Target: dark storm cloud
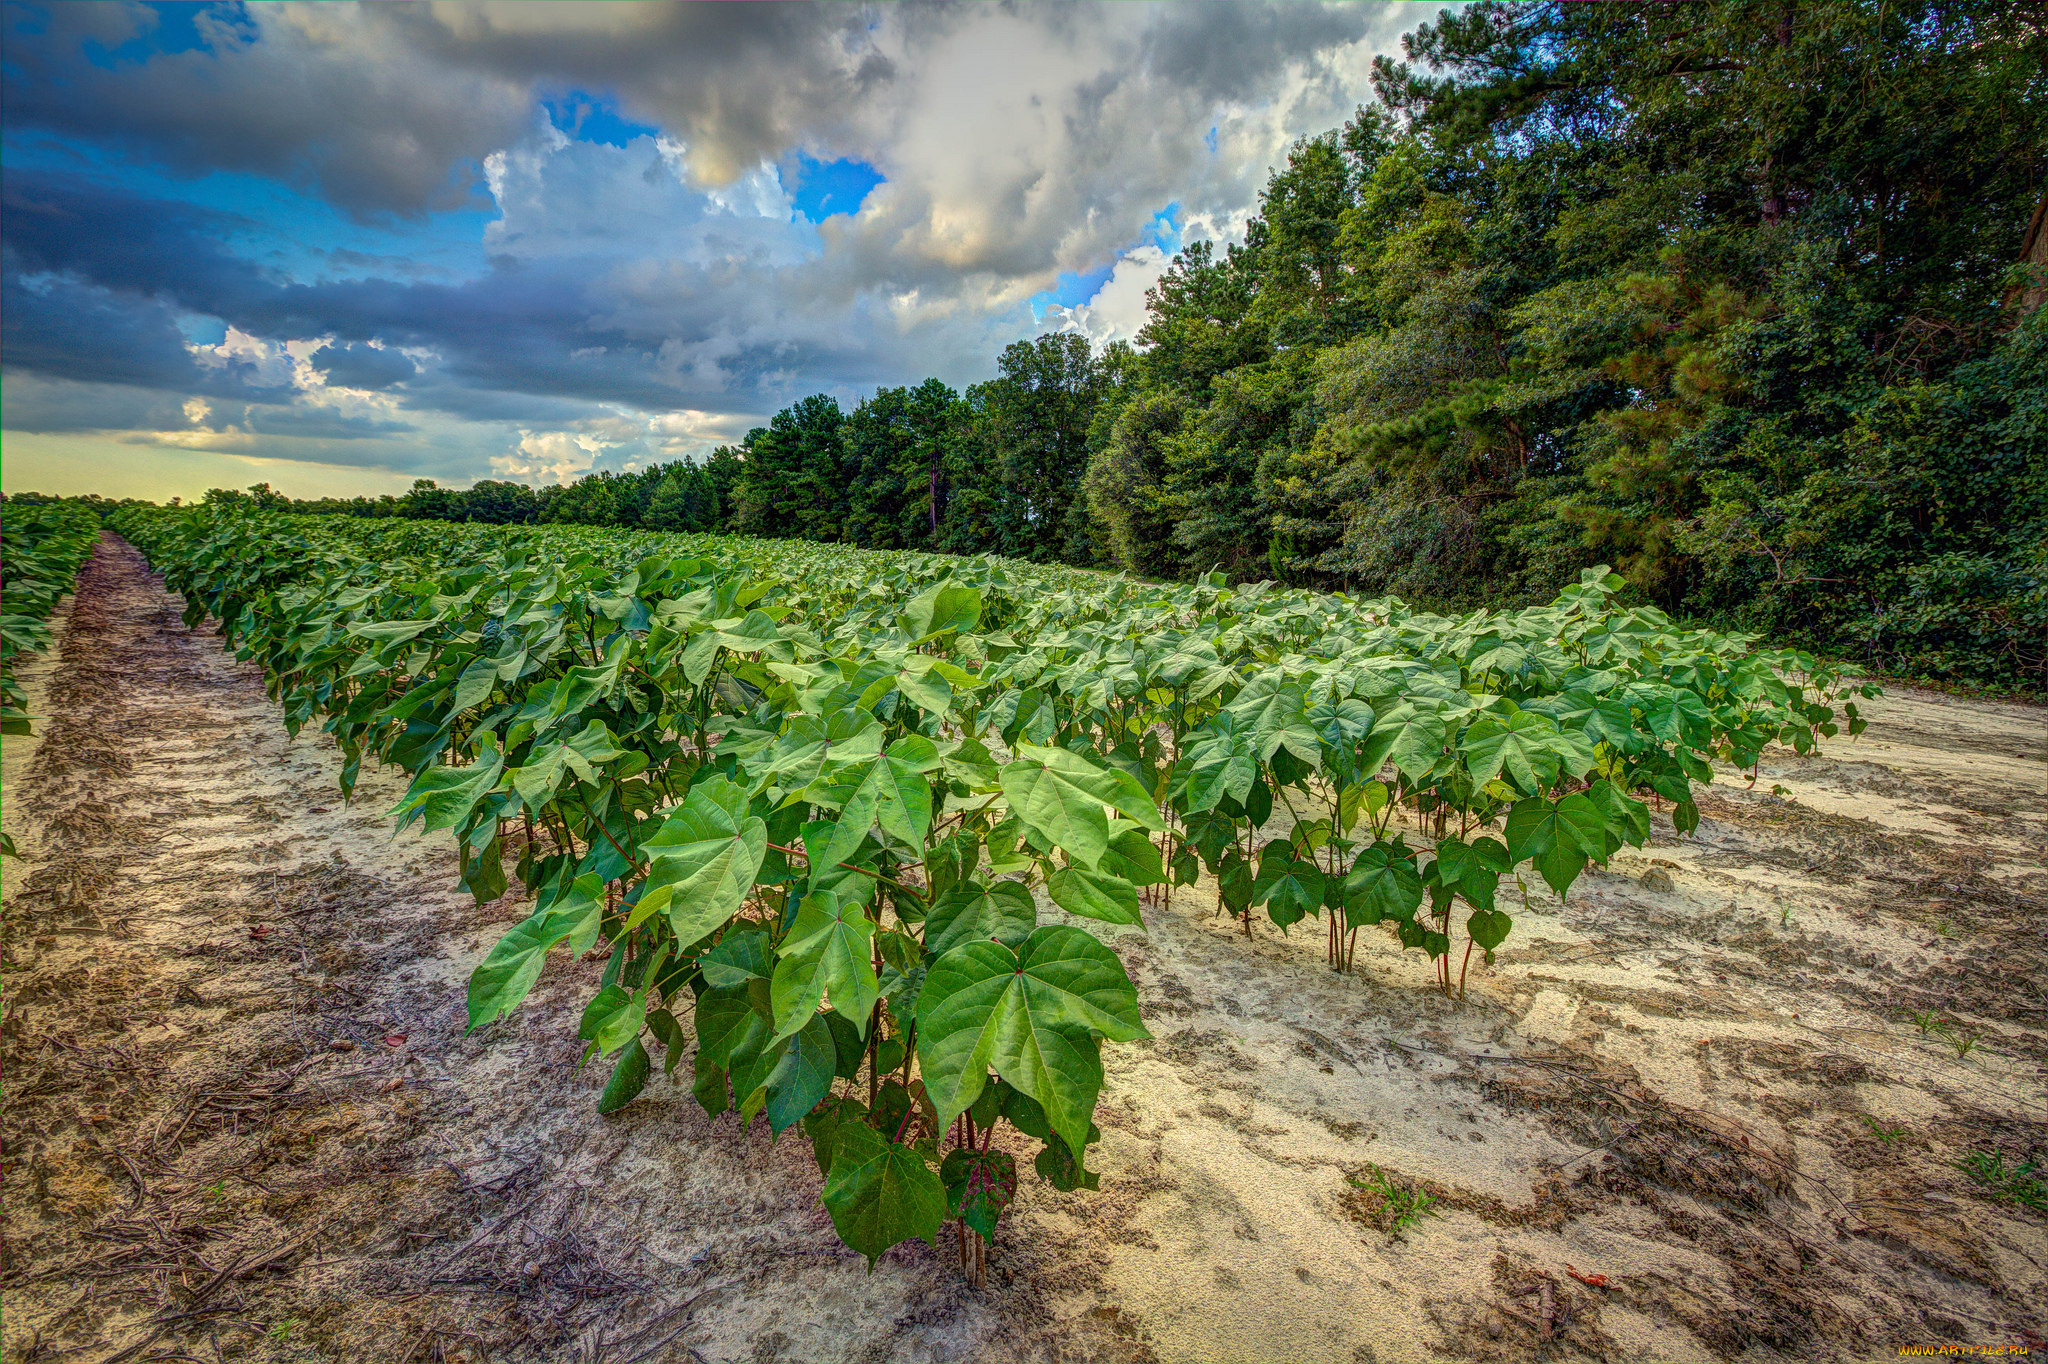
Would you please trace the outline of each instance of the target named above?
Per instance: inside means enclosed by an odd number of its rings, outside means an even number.
[[[395,349],[375,347],[365,343],[329,343],[309,356],[309,365],[323,373],[329,385],[380,391],[408,379],[418,371],[410,357]]]
[[[457,5],[385,4],[371,7],[371,22],[396,42],[446,65],[510,83],[539,83],[618,91],[627,113],[690,141],[695,173],[722,184],[764,158],[773,160],[798,141],[840,122],[892,81],[897,69],[871,42],[870,31],[878,21],[875,7],[827,3],[626,5],[622,6],[536,4],[513,1]]]
[[[77,176],[35,172],[8,175],[0,206],[0,235],[6,240],[6,356],[9,366],[87,381],[124,382],[212,395],[250,396],[252,378],[242,364],[197,365],[175,325],[180,313],[216,318],[255,337],[336,337],[310,360],[334,385],[380,389],[405,379],[408,405],[477,420],[560,422],[587,415],[591,403],[618,403],[650,410],[747,405],[812,389],[820,372],[857,384],[893,377],[892,363],[858,336],[833,327],[750,340],[725,331],[744,308],[773,311],[775,300],[688,262],[669,261],[657,281],[619,297],[606,290],[607,265],[578,258],[500,259],[479,279],[454,284],[368,279],[295,285],[221,248],[220,240],[238,221],[197,208],[129,194]],[[715,373],[704,380],[662,364],[663,346],[711,345],[719,352]],[[397,345],[429,350],[439,357],[426,383]]]
[[[36,433],[81,432],[111,430],[168,430],[189,425],[183,394],[118,383],[74,382],[15,372],[8,375],[5,415],[7,429]]]
[[[1366,36],[1380,16],[1364,5],[1329,6],[1310,4],[1200,4],[1173,7],[1158,23],[1147,30],[1139,43],[1140,63],[1147,73],[1163,84],[1212,100],[1237,100],[1255,97],[1287,63]]]
[[[193,23],[200,45],[177,51],[149,51],[159,20],[149,8],[107,0],[64,0],[60,3],[9,5],[6,15],[9,74],[0,102],[8,123],[119,143],[190,172],[219,168],[254,172],[312,188],[352,215],[415,214],[469,198],[477,162],[516,140],[532,120],[536,93],[577,86],[621,91],[628,113],[691,140],[695,173],[719,184],[846,114],[893,74],[889,61],[869,48],[864,10],[839,4],[617,5],[516,3],[260,6],[230,14],[199,11]],[[139,51],[109,65],[103,53],[126,43]]]
[[[140,299],[65,279],[39,280],[32,286],[10,272],[0,284],[0,351],[9,369],[42,373],[96,383],[120,384],[236,398],[288,391],[262,383],[250,366],[230,359],[215,367],[198,363],[187,348],[174,310],[154,299]],[[8,412],[10,426],[17,414]]]
[[[309,10],[260,7],[243,24],[202,9],[192,21],[201,46],[108,61],[101,51],[133,40],[146,49],[160,21],[148,7],[105,0],[65,0],[61,3],[9,5],[5,15],[9,76],[0,89],[0,110],[11,127],[38,127],[126,147],[191,173],[220,168],[258,173],[315,189],[347,213],[414,213],[463,201],[471,195],[474,162],[519,135],[528,122],[533,102],[525,85],[487,72],[435,63],[396,44],[377,44],[371,16],[340,5]]]
[[[394,419],[342,415],[328,409],[252,404],[241,409],[239,414],[215,413],[212,419],[215,423],[231,422],[253,435],[340,440],[362,440],[412,432],[418,429],[413,423]]]

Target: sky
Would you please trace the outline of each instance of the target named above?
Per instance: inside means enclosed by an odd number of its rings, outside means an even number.
[[[1050,330],[1079,331],[1097,344],[1136,336],[1147,290],[1185,242],[1237,237],[1292,140],[1336,127],[1369,97],[1369,66],[1436,6],[1305,2],[1078,4],[553,3],[549,0],[267,4],[7,3],[0,27],[0,481],[6,489],[161,498],[264,481],[295,497],[401,492],[422,476],[456,487],[489,477],[537,484],[709,453],[803,396],[824,391],[849,407],[878,388],[938,377],[959,388],[992,377],[1003,345]]]

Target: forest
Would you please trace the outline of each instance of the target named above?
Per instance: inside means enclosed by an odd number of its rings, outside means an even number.
[[[2020,692],[2040,691],[2048,615],[2048,330],[2043,320],[2048,57],[2040,7],[2008,3],[1787,3],[1712,7],[1475,4],[1408,34],[1404,62],[1380,59],[1370,99],[1344,127],[1296,142],[1240,242],[1187,244],[1148,296],[1149,320],[1133,346],[1059,331],[1009,345],[993,378],[959,392],[938,380],[878,390],[847,410],[828,394],[806,397],[711,456],[535,489],[491,480],[457,491],[421,479],[405,497],[292,503],[263,487],[238,496],[301,511],[694,530],[1054,561],[1179,581],[1207,573],[1403,599],[1432,610],[1546,602],[1591,563],[1613,563],[1635,598],[1686,619],[1761,632],[1893,674]]]

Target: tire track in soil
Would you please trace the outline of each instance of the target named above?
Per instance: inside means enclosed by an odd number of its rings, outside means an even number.
[[[874,1273],[838,1243],[816,1199],[819,1178],[804,1146],[705,1118],[683,1088],[662,1085],[611,1119],[593,1112],[603,1070],[576,1071],[575,1019],[600,967],[556,968],[517,1017],[465,1039],[462,992],[469,966],[524,908],[509,900],[479,908],[457,892],[445,847],[389,835],[383,814],[402,788],[385,773],[367,773],[352,804],[337,796],[338,752],[323,735],[286,736],[256,668],[225,655],[211,626],[192,629],[133,547],[107,534],[82,574],[46,676],[46,722],[5,809],[26,859],[8,870],[0,1044],[5,1103],[0,1280],[8,1361],[269,1360],[1053,1360],[1146,1361],[1151,1353],[1130,1317],[1100,1303],[1100,1256],[1010,1229],[990,1259],[990,1288],[967,1293],[946,1250],[915,1243],[886,1255]]]

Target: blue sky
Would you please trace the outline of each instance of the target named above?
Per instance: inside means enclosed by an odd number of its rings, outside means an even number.
[[[709,452],[808,392],[854,402],[878,388],[938,377],[961,388],[990,377],[1002,346],[1047,329],[1128,341],[1144,323],[1144,292],[1184,241],[1237,235],[1290,140],[1337,125],[1368,93],[1368,66],[1420,14],[1398,6],[1296,4],[1061,6],[640,5],[615,7],[158,4],[91,2],[8,6],[1,169],[5,208],[0,335],[5,487],[160,497],[264,480],[296,494],[399,491],[414,478],[549,480]]]

